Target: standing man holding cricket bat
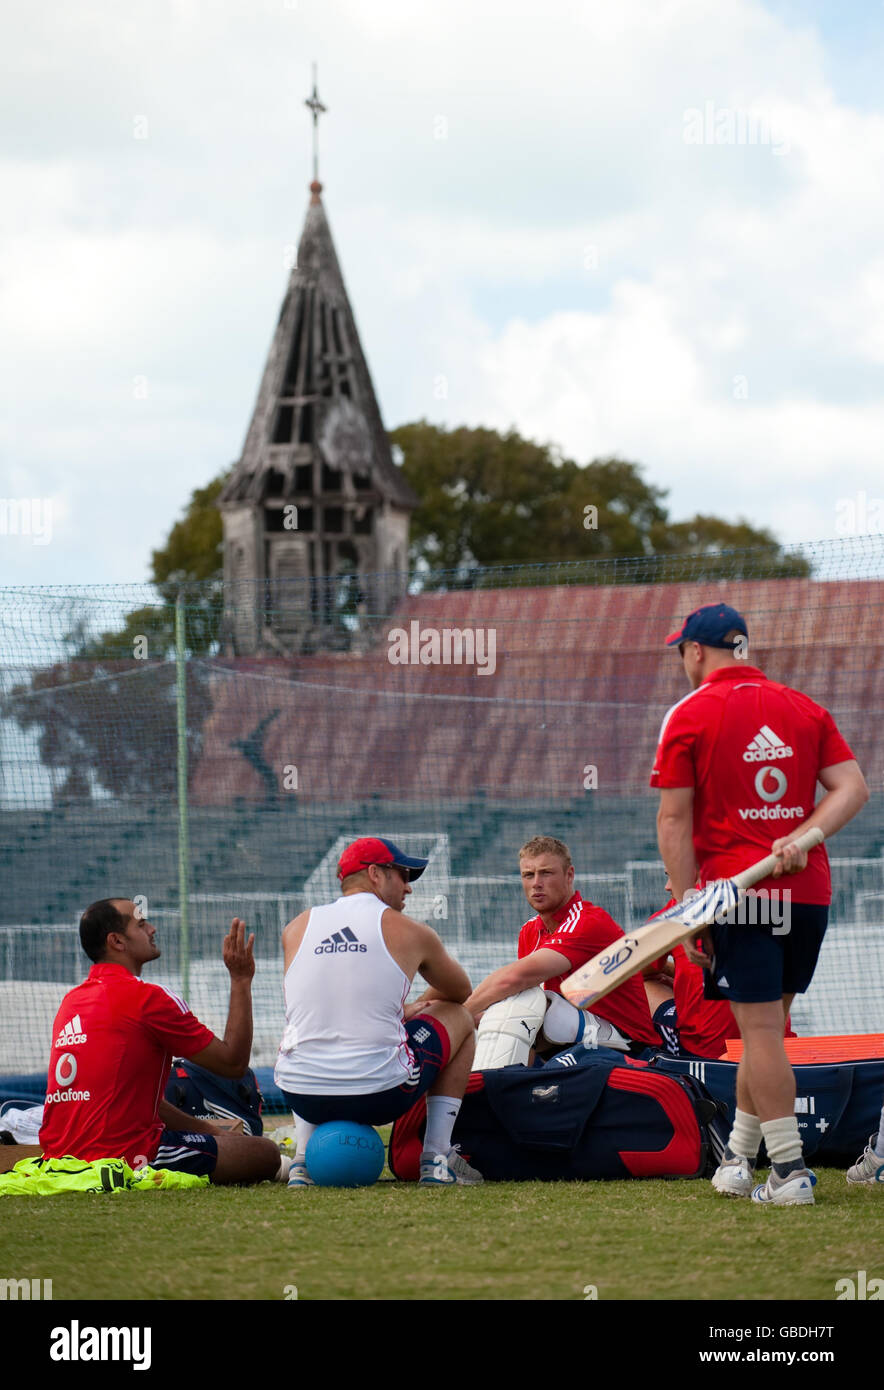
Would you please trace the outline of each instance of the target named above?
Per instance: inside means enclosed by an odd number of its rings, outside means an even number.
[[[781,862],[755,890],[769,914],[752,914],[750,926],[738,909],[703,933],[704,951],[687,944],[688,957],[704,966],[706,997],[729,1000],[745,1045],[738,1072],[735,1121],[722,1162],[711,1182],[718,1192],[774,1205],[813,1204],[815,1176],[806,1169],[794,1110],[795,1080],[783,1044],[784,1021],[794,996],[809,987],[827,924],[831,885],[827,855],[822,845],[807,852],[793,845],[800,833],[817,827],[828,839],[863,807],[870,795],[863,775],[829,713],[802,694],[770,679],[748,662],[748,626],[732,607],[719,603],[697,609],[665,643],[678,649],[691,692],[668,711],[661,728],[651,783],[661,794],[657,820],[659,849],[678,901],[695,885],[731,876],[771,850]],[[755,1186],[754,1168],[762,1137],[773,1169],[765,1185]],[[825,788],[823,798],[814,806],[817,781]]]

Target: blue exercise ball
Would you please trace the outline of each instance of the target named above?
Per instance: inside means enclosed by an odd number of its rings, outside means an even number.
[[[318,1186],[354,1187],[370,1185],[377,1181],[383,1169],[385,1158],[384,1145],[377,1132],[371,1127],[350,1121],[334,1121],[318,1126],[308,1142],[305,1155],[308,1174]]]

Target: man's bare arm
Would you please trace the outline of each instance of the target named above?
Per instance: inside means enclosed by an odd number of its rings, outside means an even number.
[[[693,787],[662,789],[657,818],[658,845],[659,851],[671,883],[673,896],[680,902],[688,891],[696,885],[697,870],[693,839]]]
[[[192,1055],[190,1060],[219,1075],[236,1078],[247,1070],[251,1051],[253,1026],[251,992],[251,983],[255,969],[253,950],[254,933],[246,939],[244,922],[236,917],[223,943],[222,951],[224,962],[232,979],[228,1017],[223,1040],[215,1037],[207,1047]]]
[[[309,909],[302,912],[288,923],[282,932],[282,941],[284,957],[284,972],[286,972],[295,956],[302,940],[310,914]]]
[[[854,759],[821,770],[817,778],[826,790],[826,794],[815,808],[807,824],[811,826],[818,825],[828,839],[834,835],[860,811],[870,798],[870,791],[864,775]]]
[[[487,976],[464,1003],[476,1019],[490,1006],[510,996],[554,978],[572,969],[571,962],[561,953],[549,948],[543,948],[522,959],[500,968]]]
[[[868,801],[870,793],[865,779],[856,761],[850,760],[821,770],[817,777],[826,792],[806,821],[786,835],[774,841],[772,847],[774,853],[783,853],[783,866],[775,876],[782,872],[798,872],[806,866],[807,854],[790,848],[792,842],[797,836],[814,827],[821,829],[827,839],[834,835],[856,815]]]
[[[223,1130],[210,1121],[182,1111],[164,1099],[160,1099],[158,1110],[158,1116],[166,1128],[174,1131],[216,1134]]]
[[[440,938],[430,927],[420,924],[426,934],[422,942],[423,952],[418,971],[431,988],[423,1002],[427,1002],[430,997],[462,1004],[470,994],[472,988],[470,979],[463,967],[448,954]]]
[[[404,1007],[404,1020],[408,1021],[423,1010],[427,1004],[437,1001],[445,1001],[447,997],[438,990],[433,988],[427,988],[418,998]]]

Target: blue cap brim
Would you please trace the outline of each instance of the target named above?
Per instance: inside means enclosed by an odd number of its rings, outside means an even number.
[[[405,855],[395,843],[382,837],[378,837],[393,856],[392,864],[396,867],[405,869],[408,874],[408,881],[412,882],[419,878],[427,867],[429,859]]]

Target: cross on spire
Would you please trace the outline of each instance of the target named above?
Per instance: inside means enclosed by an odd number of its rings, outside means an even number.
[[[304,104],[311,110],[313,122],[313,185],[311,191],[318,193],[321,189],[318,177],[318,119],[320,114],[327,111],[326,106],[319,100],[317,88],[317,70],[315,62],[313,68],[313,90],[310,98],[306,99]]]

